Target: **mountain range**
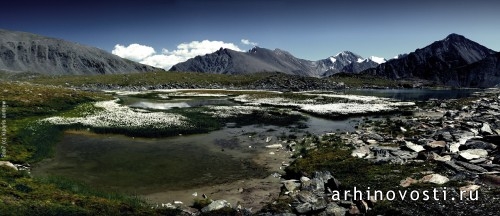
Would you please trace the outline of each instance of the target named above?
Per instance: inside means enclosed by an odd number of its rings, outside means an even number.
[[[169,71],[182,71],[227,74],[241,74],[261,72],[280,72],[293,75],[312,77],[328,77],[339,72],[367,74],[394,79],[416,80],[420,79],[432,81],[438,84],[460,87],[500,87],[500,57],[499,53],[457,34],[450,34],[446,38],[434,42],[427,46],[406,54],[401,54],[389,60],[377,57],[364,58],[352,52],[344,51],[324,59],[313,61],[297,58],[288,52],[280,49],[271,50],[259,47],[255,47],[246,52],[241,52],[222,48],[213,53],[195,57],[184,62],[174,65]],[[54,75],[116,74],[121,73],[159,71],[163,70],[122,58],[100,49],[58,39],[22,32],[9,31],[0,29],[0,71],[17,72],[33,72]]]
[[[162,69],[152,67],[119,57],[103,50],[70,42],[64,40],[41,36],[29,33],[4,30],[0,29],[0,70],[11,72],[35,72],[45,74],[56,75],[71,74],[75,75],[84,74],[114,74],[136,72],[158,71]]]
[[[397,80],[402,79],[414,80],[419,79],[432,81],[438,84],[459,87],[500,87],[499,53],[457,34],[450,34],[445,38],[407,54],[401,54],[388,61],[382,58],[372,57],[365,59],[354,53],[346,51],[322,60],[310,61],[296,58],[289,53],[278,49],[272,50],[257,47],[247,52],[238,52],[226,49],[222,49],[217,52],[197,57],[173,66],[170,71],[192,71],[210,73],[226,73],[230,74],[249,73],[267,71],[275,71],[290,74],[320,77],[327,77],[340,72],[368,74]]]
[[[280,72],[288,74],[317,77],[322,77],[341,72],[345,72],[358,73],[364,70],[378,66],[381,63],[385,62],[385,59],[373,56],[366,59],[358,55],[348,51],[341,52],[336,55],[321,60],[315,61],[306,60],[297,58],[288,52],[278,49],[273,50],[257,47],[245,52],[240,52],[228,49],[221,49],[213,53],[202,56],[198,56],[173,66],[169,71],[184,71],[229,74],[240,74],[260,72]]]

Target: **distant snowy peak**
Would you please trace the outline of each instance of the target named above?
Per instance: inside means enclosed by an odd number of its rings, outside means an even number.
[[[367,59],[371,59],[370,60],[379,64],[385,63],[387,60],[384,58],[375,56],[371,56]]]
[[[333,64],[338,60],[336,58],[332,56],[332,57],[329,58],[332,64],[333,62]]]
[[[334,65],[337,61],[337,64],[345,65],[344,66],[353,62],[359,62],[364,60],[362,57],[356,54],[349,51],[343,51],[329,58]]]
[[[339,53],[332,57],[341,57],[345,58],[356,57],[360,57],[360,56],[352,52],[348,51],[343,51]]]
[[[341,72],[354,73],[358,73],[366,69],[375,67],[379,65],[379,62],[385,62],[385,59],[377,57],[364,58],[359,55],[349,51],[343,51],[335,55],[322,60],[316,61],[315,65],[321,71],[326,71],[322,76],[329,76],[329,75]]]
[[[379,64],[385,63],[387,61],[385,58],[374,56],[370,56],[370,57],[366,59],[362,57],[361,56],[349,51],[344,51],[330,57],[329,58],[333,65],[337,62],[344,65],[350,64],[355,62],[358,63],[368,62],[371,61],[376,63]]]

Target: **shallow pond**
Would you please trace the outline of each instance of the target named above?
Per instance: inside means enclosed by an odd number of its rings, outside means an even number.
[[[237,140],[232,140],[233,146],[224,150],[215,144],[222,142],[219,137],[224,137],[227,133],[221,134],[222,130],[208,134],[165,138],[157,139],[133,138],[120,135],[102,135],[78,132],[67,132],[57,147],[55,157],[39,164],[33,171],[33,175],[40,176],[48,174],[57,175],[80,180],[100,188],[123,191],[131,193],[143,194],[161,190],[183,189],[199,185],[215,184],[250,177],[264,177],[263,169],[250,161],[249,157],[254,150],[247,148],[242,148]]]
[[[167,190],[178,190],[201,186],[217,184],[255,177],[260,178],[272,174],[252,161],[252,157],[260,152],[267,151],[265,145],[276,143],[279,136],[314,134],[321,134],[342,131],[354,131],[355,125],[362,121],[361,117],[338,121],[327,120],[310,116],[305,124],[309,127],[304,129],[299,129],[295,127],[282,127],[266,125],[253,125],[236,128],[227,127],[211,133],[163,138],[134,138],[121,135],[95,134],[84,132],[66,132],[56,148],[56,153],[55,157],[38,164],[33,170],[34,176],[54,175],[61,176],[82,181],[99,188],[138,194],[145,194]],[[268,143],[264,142],[267,137],[272,137],[272,141]]]
[[[440,90],[432,89],[349,89],[344,91],[346,95],[347,94],[382,97],[391,98],[404,101],[425,101],[431,99],[436,99],[440,100],[449,99],[455,99],[467,97],[474,93],[480,90],[474,89],[444,89]]]
[[[35,176],[56,175],[83,181],[95,187],[117,191],[139,194],[146,194],[162,191],[187,189],[199,186],[219,184],[247,178],[260,178],[271,174],[262,164],[258,164],[254,159],[256,154],[269,151],[264,145],[277,143],[277,137],[293,135],[299,137],[308,133],[313,134],[354,131],[356,125],[363,121],[364,117],[355,117],[342,120],[329,120],[316,117],[308,116],[308,120],[303,122],[306,128],[293,125],[286,127],[263,125],[253,125],[235,128],[230,127],[204,134],[163,138],[136,138],[119,135],[105,135],[82,132],[66,132],[57,147],[55,157],[40,163],[32,169]],[[163,100],[123,96],[121,103],[133,107],[162,110],[177,107],[181,108],[211,105],[226,105],[231,106],[237,104],[225,98],[187,98]],[[473,91],[439,90],[350,90],[346,93],[381,96],[407,100],[412,99],[459,97],[470,95]],[[266,143],[267,137],[272,137],[272,142]],[[371,115],[370,119],[376,118]]]
[[[139,98],[127,96],[120,96],[121,104],[126,105],[130,107],[148,109],[163,110],[167,110],[173,108],[181,108],[198,107],[210,105],[221,105],[228,106],[235,105],[237,104],[231,101],[226,98],[207,98],[203,97],[183,98],[165,100],[157,99],[153,99]]]

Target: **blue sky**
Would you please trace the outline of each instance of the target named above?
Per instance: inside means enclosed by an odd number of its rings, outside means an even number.
[[[147,63],[156,64],[167,61],[173,62],[182,60],[195,54],[211,51],[217,46],[235,47],[241,50],[247,50],[253,48],[253,43],[244,44],[241,39],[246,39],[262,47],[271,49],[278,48],[288,51],[297,57],[312,60],[319,60],[345,50],[352,51],[364,57],[375,56],[390,58],[398,54],[410,52],[441,39],[452,33],[457,33],[488,47],[496,51],[500,50],[500,1],[472,0],[439,1],[435,0],[403,1],[387,0],[371,1],[361,0],[355,1],[315,0],[306,1],[292,0],[261,0],[247,1],[225,0],[168,0],[78,1],[49,0],[34,2],[18,0],[1,3],[0,12],[0,28],[19,31],[24,31],[67,40],[100,48],[139,61],[144,61],[151,56]]]

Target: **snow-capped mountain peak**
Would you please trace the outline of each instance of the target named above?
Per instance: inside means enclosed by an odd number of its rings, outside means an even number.
[[[372,61],[378,64],[381,64],[386,62],[387,61],[385,58],[374,56],[370,56],[370,57],[366,59],[356,54],[349,51],[343,51],[331,57],[330,56],[330,60],[334,65],[337,61],[344,65],[349,64],[356,62],[357,63],[361,63],[365,62]]]
[[[343,51],[339,53],[338,53],[334,56],[332,57],[338,58],[336,57],[341,57],[345,58],[355,56],[353,57],[358,57],[360,56],[356,54],[349,51]]]
[[[353,62],[359,62],[361,58],[362,60],[360,61],[364,60],[362,57],[349,51],[343,51],[329,58],[333,64],[340,64],[344,65],[349,64]]]
[[[335,63],[337,61],[335,57],[333,57],[333,56],[329,58],[332,63]]]
[[[369,59],[379,64],[385,63],[387,60],[385,58],[374,56],[370,56]]]

